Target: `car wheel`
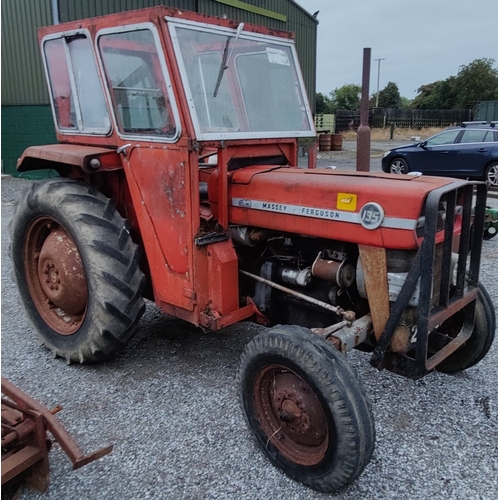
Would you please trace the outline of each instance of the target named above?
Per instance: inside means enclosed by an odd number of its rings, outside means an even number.
[[[389,173],[400,174],[407,174],[409,171],[408,163],[403,159],[401,158],[396,158],[391,161],[389,168]]]
[[[489,185],[487,187],[498,188],[498,164],[499,163],[495,162],[488,165],[485,171],[484,181]]]

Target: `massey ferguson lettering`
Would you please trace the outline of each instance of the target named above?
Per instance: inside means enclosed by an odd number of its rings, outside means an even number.
[[[333,211],[321,209],[308,208],[304,207],[302,209],[301,215],[303,215],[323,218],[330,219],[340,219],[340,213],[336,211]]]
[[[280,212],[287,212],[287,205],[272,203],[263,202],[261,207],[265,210],[275,211]]]
[[[415,229],[416,221],[411,219],[394,218],[389,218],[385,217],[383,208],[377,203],[371,202],[364,205],[362,213],[356,213],[356,211],[323,209],[298,205],[284,204],[239,198],[232,198],[231,204],[235,207],[266,211],[298,216],[339,221],[355,224],[360,224],[367,229],[375,229],[381,226],[389,228],[393,228],[409,230],[413,231]]]
[[[254,200],[232,198],[232,205],[234,206],[269,211],[301,216],[334,220],[344,220],[348,222],[360,222],[354,218],[357,217],[350,213],[318,208],[284,204]]]

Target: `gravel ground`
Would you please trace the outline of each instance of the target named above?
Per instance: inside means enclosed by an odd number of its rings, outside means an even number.
[[[343,141],[342,151],[317,151],[317,167],[335,166],[338,170],[348,170],[356,168],[356,155],[357,145],[356,141]],[[375,172],[382,172],[381,165],[381,158],[384,151],[407,144],[411,144],[411,141],[399,140],[391,141],[371,141],[370,164],[370,171]],[[299,166],[307,166],[307,156],[299,157]]]
[[[7,256],[9,240],[7,228],[12,215],[14,202],[31,181],[3,177],[1,185],[2,219],[2,374],[48,408],[64,405],[58,417],[85,453],[113,443],[113,453],[75,472],[58,444],[50,452],[51,475],[49,488],[43,496],[25,489],[20,499],[176,499],[341,499],[484,500],[497,499],[497,342],[479,365],[454,376],[435,373],[416,381],[373,369],[368,362],[369,355],[357,351],[348,353],[348,359],[359,375],[373,404],[377,436],[374,456],[359,479],[355,483],[334,495],[318,493],[292,480],[270,465],[255,445],[241,415],[235,383],[235,369],[242,347],[263,328],[244,321],[214,334],[204,334],[195,328],[162,314],[150,303],[135,337],[123,352],[110,361],[94,366],[67,366],[63,360],[53,358],[39,342],[26,318],[11,278],[11,265]],[[485,242],[481,278],[496,305],[498,301],[497,237]],[[353,164],[348,144],[344,144],[345,152],[318,159],[318,164],[337,164],[340,169]],[[379,146],[372,151],[373,170],[380,169],[380,155],[385,146]]]

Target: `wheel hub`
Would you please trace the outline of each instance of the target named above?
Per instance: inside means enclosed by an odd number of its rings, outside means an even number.
[[[402,162],[400,161],[394,161],[391,165],[390,170],[392,173],[399,174],[404,174],[404,166]]]
[[[275,375],[275,396],[273,405],[275,413],[279,418],[282,423],[283,429],[295,442],[308,446],[316,446],[322,443],[327,434],[326,426],[324,420],[324,413],[320,403],[309,387],[301,378],[290,372]]]
[[[293,401],[289,399],[285,399],[281,405],[281,409],[278,413],[279,417],[283,422],[290,423],[294,422],[295,423],[300,422],[300,418],[303,414],[300,409]]]
[[[83,313],[86,304],[87,292],[87,286],[83,267],[80,255],[74,242],[65,231],[60,228],[51,232],[45,240],[41,249],[38,264],[38,274],[41,287],[49,300],[63,311],[71,315],[77,315]]]
[[[493,165],[488,168],[487,174],[487,178],[486,180],[489,185],[493,187],[498,187],[498,165]]]
[[[86,314],[88,289],[84,268],[77,246],[67,231],[55,220],[48,216],[40,216],[31,223],[26,232],[23,251],[24,269],[29,293],[38,312],[45,323],[59,335],[72,335],[78,331],[84,320]]]
[[[299,376],[284,367],[277,365],[270,365],[262,370],[257,377],[254,387],[254,400],[259,421],[265,433],[282,454],[297,463],[310,466],[320,462],[323,458],[328,447],[328,428],[323,407],[311,387]]]

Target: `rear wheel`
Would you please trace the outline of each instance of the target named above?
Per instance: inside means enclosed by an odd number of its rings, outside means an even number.
[[[342,355],[323,339],[316,338],[308,329],[292,326],[281,326],[255,337],[246,347],[240,359],[238,378],[241,405],[247,421],[261,449],[273,464],[293,478],[321,491],[334,491],[354,481],[361,473],[369,461],[373,452],[375,440],[374,422],[370,404],[360,383]]]
[[[476,301],[475,320],[474,328],[471,337],[456,351],[436,367],[439,371],[450,373],[461,371],[473,366],[481,361],[489,351],[494,339],[496,323],[495,314],[495,307],[489,295],[481,283],[479,284],[478,297]],[[451,329],[453,327],[453,323],[455,319],[460,324],[460,312],[448,320]],[[446,322],[441,326],[446,327]]]
[[[396,158],[391,161],[389,168],[389,173],[402,174],[408,174],[409,170],[408,163],[402,158]]]
[[[139,268],[139,249],[132,241],[125,221],[118,213],[113,202],[92,187],[79,182],[58,178],[34,184],[18,205],[11,227],[11,251],[18,288],[29,317],[45,345],[56,355],[63,357],[69,363],[95,361],[105,358],[120,350],[132,336],[145,307],[142,295],[145,279]]]
[[[499,163],[495,162],[486,167],[484,179],[488,186],[494,188],[498,188],[498,164]]]

